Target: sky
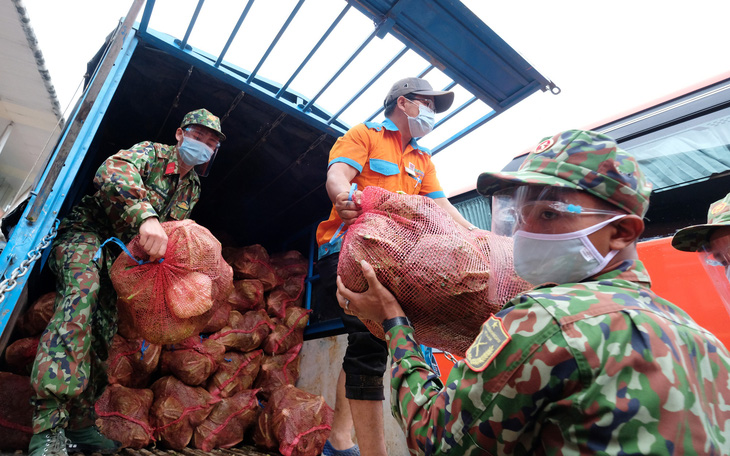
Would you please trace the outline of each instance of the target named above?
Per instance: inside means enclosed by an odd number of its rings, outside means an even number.
[[[473,187],[480,172],[499,170],[515,156],[525,151],[546,136],[571,128],[587,128],[730,70],[727,48],[727,18],[730,12],[730,2],[723,0],[696,0],[692,2],[660,0],[622,0],[610,1],[556,0],[549,2],[534,0],[462,0],[470,9],[540,72],[561,88],[560,95],[537,92],[434,157],[440,181],[448,195],[452,195]],[[132,4],[131,0],[23,0],[63,109],[72,103],[90,59]],[[150,26],[181,37],[188,19],[177,19],[176,11],[194,7],[196,0],[176,0],[166,5],[175,8],[155,16]],[[279,26],[260,22],[244,23],[241,34],[250,34],[248,39],[240,38],[242,49],[250,50],[266,33],[275,34]],[[310,7],[317,15],[334,17],[344,5],[344,0],[308,0],[302,10]],[[229,30],[239,15],[226,13],[209,16],[213,29]],[[288,12],[294,0],[259,0],[253,8],[273,7]],[[206,7],[240,9],[245,2],[232,0],[207,0]],[[197,37],[200,47],[210,46],[213,52],[228,37],[224,36]],[[290,42],[282,41],[279,46],[305,46],[303,30],[290,33]],[[373,24],[362,20],[347,26],[368,34]],[[352,124],[362,119],[355,106],[350,114]],[[437,131],[424,138],[434,140],[445,134]],[[250,65],[239,65],[251,70],[257,59],[252,59]],[[308,77],[304,74],[299,84],[306,84]],[[335,6],[323,9],[321,1]],[[262,67],[262,75],[274,70]],[[439,88],[438,74],[432,84]],[[277,80],[282,84],[290,73]],[[353,79],[360,73],[353,67]],[[373,87],[373,91],[384,91],[383,87]],[[212,44],[203,44],[205,39],[212,39]],[[457,100],[467,95],[457,93]],[[339,95],[333,87],[332,97]],[[158,0],[158,8],[166,7]],[[296,87],[304,93],[305,86]]]

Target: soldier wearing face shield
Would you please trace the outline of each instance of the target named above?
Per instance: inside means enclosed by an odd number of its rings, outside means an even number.
[[[339,303],[360,317],[382,322],[392,361],[393,412],[405,431],[411,454],[599,454],[606,455],[635,454],[671,455],[682,454],[728,454],[730,425],[730,353],[714,335],[696,324],[686,312],[651,292],[649,275],[637,255],[636,242],[644,228],[643,217],[649,206],[650,187],[633,156],[620,149],[612,138],[592,131],[570,130],[545,139],[534,148],[517,172],[485,173],[478,178],[477,191],[493,198],[493,228],[499,234],[513,236],[515,271],[536,286],[512,299],[501,311],[486,320],[463,361],[453,368],[445,387],[424,361],[410,324],[394,296],[379,283],[371,266],[362,263],[369,287],[365,293],[353,293],[338,282]]]
[[[140,244],[151,260],[164,257],[167,249],[167,236],[160,222],[188,219],[200,195],[200,181],[196,167],[203,167],[202,172],[207,172],[221,141],[225,139],[218,118],[205,109],[198,109],[185,115],[175,132],[176,144],[170,145],[146,141],[112,155],[99,167],[94,178],[95,193],[84,197],[61,223],[51,249],[48,265],[56,275],[55,313],[41,337],[31,375],[31,384],[35,392],[34,397],[33,435],[29,447],[29,456],[63,456],[78,452],[110,454],[119,450],[119,444],[103,436],[94,425],[93,405],[101,394],[107,381],[104,365],[110,343],[116,331],[116,295],[108,273],[116,255],[107,247],[102,248],[104,253],[98,262],[91,259],[106,239],[116,237],[127,243],[136,235],[140,235]]]
[[[700,255],[701,263],[710,278],[723,302],[727,311],[730,315],[730,193],[723,198],[713,203],[708,210],[707,224],[697,225],[684,228],[678,231],[672,239],[672,246],[681,251],[696,252]]]

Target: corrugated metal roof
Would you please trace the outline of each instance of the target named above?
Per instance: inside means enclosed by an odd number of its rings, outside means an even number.
[[[62,113],[51,80],[24,6],[21,0],[0,2],[0,138],[7,137],[4,147],[0,148],[0,209],[5,209],[16,197],[29,190],[57,142],[62,125]]]

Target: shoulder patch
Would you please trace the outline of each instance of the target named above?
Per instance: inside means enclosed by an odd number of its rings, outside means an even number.
[[[483,371],[511,339],[511,337],[504,328],[501,318],[492,315],[482,326],[480,333],[466,352],[466,356],[465,360],[470,369],[477,372]]]

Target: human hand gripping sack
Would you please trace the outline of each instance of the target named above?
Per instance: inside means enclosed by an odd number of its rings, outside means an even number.
[[[362,196],[362,191],[357,190],[352,195],[351,201],[349,192],[342,192],[337,194],[334,207],[340,217],[345,225],[348,226],[352,224],[362,212],[361,204]]]
[[[363,259],[360,263],[362,268],[363,274],[368,284],[368,289],[362,293],[357,293],[350,290],[345,287],[340,276],[337,277],[337,297],[339,305],[343,308],[346,314],[353,315],[361,319],[368,319],[377,322],[382,322],[389,319],[405,315],[400,305],[395,298],[393,294],[378,281],[374,270],[370,264]]]
[[[149,256],[149,261],[154,261],[165,256],[168,242],[168,237],[162,226],[157,218],[152,217],[146,219],[140,226],[139,232],[140,238],[140,245]]]

